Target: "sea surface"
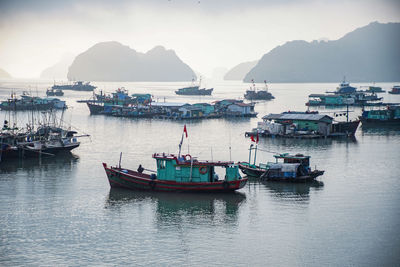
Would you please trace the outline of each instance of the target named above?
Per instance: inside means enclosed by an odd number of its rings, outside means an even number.
[[[232,266],[400,266],[400,127],[368,128],[360,126],[354,139],[295,140],[291,139],[261,139],[258,145],[257,162],[273,161],[273,152],[303,153],[311,156],[311,165],[326,172],[317,182],[308,184],[264,183],[252,179],[242,190],[232,194],[205,194],[157,193],[110,189],[102,163],[116,165],[122,152],[121,166],[134,169],[140,164],[149,169],[155,169],[155,161],[150,156],[155,152],[177,153],[184,125],[188,128],[188,139],[184,138],[183,151],[201,159],[247,161],[250,142],[244,133],[254,128],[263,115],[291,110],[305,111],[308,94],[335,90],[336,84],[270,84],[270,91],[277,99],[256,104],[257,118],[212,119],[197,121],[174,121],[155,119],[138,119],[91,116],[86,105],[75,100],[91,98],[92,92],[65,91],[64,99],[69,107],[65,113],[57,112],[65,127],[69,125],[80,134],[91,136],[80,138],[81,145],[71,153],[52,158],[42,158],[0,163],[0,266],[7,266]],[[106,93],[123,86],[131,93],[151,92],[156,100],[170,102],[210,102],[227,98],[243,98],[244,91],[251,85],[240,82],[209,81],[204,85],[214,88],[213,96],[192,97],[175,95],[174,91],[188,83],[93,83]],[[46,88],[52,85],[53,81],[27,80],[0,80],[0,99],[5,100],[13,90],[18,94],[25,90],[34,95],[44,96]],[[34,116],[36,121],[42,114],[19,112],[15,115],[1,110],[0,120],[8,119],[23,127]],[[319,109],[319,111],[343,120],[342,109]],[[400,96],[383,93],[385,102],[400,102]],[[354,119],[361,114],[361,108],[351,108],[350,117]],[[378,84],[388,91],[394,83]]]

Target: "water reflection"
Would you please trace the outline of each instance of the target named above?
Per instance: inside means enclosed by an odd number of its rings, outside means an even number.
[[[62,170],[64,171],[69,169],[70,170],[76,165],[79,160],[79,157],[69,152],[65,153],[61,153],[54,157],[40,157],[36,158],[16,159],[11,159],[0,163],[0,173],[13,173],[18,171],[22,171],[29,172],[38,170],[45,171],[50,171],[56,176],[58,171]]]
[[[274,182],[262,181],[261,183],[266,187],[273,197],[275,199],[280,201],[297,202],[308,202],[310,197],[310,193],[311,189],[318,191],[323,189],[324,185],[322,181],[315,180],[315,181],[304,183],[296,183],[278,182]]]
[[[283,138],[261,138],[259,146],[264,147],[268,145],[282,146],[289,147],[298,147],[302,148],[317,147],[325,147],[330,146],[335,143],[357,144],[357,139],[354,137],[347,138],[331,138],[309,139],[305,139]]]
[[[127,190],[115,188],[111,188],[107,199],[106,208],[118,208],[122,205],[127,205],[131,203],[146,202],[154,202],[156,211],[157,223],[160,225],[174,223],[179,223],[185,220],[212,219],[218,218],[227,221],[237,220],[238,211],[240,206],[244,202],[246,198],[245,194],[237,192],[228,194],[186,193],[174,193],[152,192]]]
[[[363,124],[361,127],[362,133],[362,135],[379,135],[383,136],[396,135],[400,135],[400,125],[393,125],[375,124],[367,125]]]

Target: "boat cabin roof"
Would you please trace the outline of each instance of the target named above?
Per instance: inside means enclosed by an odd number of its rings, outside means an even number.
[[[282,154],[275,155],[273,156],[277,159],[282,159],[280,158],[287,159],[294,159],[298,160],[309,159],[310,157],[311,156],[306,156],[302,154],[297,154],[293,155],[286,153]]]
[[[232,165],[235,163],[232,161],[214,161],[202,160],[200,161],[188,154],[186,155],[181,155],[179,158],[178,155],[162,153],[154,153],[153,156],[154,159],[163,159],[172,161],[176,161],[176,165],[185,166],[216,166],[227,167]]]
[[[310,113],[311,114],[301,113],[283,113],[279,114],[271,114],[267,115],[262,118],[264,120],[297,120],[316,121],[323,121],[330,122],[334,119],[333,118],[327,115]]]

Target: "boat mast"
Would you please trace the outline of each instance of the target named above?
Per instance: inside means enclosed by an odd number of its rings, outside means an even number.
[[[253,147],[253,144],[251,144],[249,150],[249,167],[251,163],[251,151]]]

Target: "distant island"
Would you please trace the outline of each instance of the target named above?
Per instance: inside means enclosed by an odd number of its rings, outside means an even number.
[[[249,61],[251,62],[246,62],[238,64],[227,72],[224,77],[224,80],[243,80],[246,75],[258,62],[259,61]]]
[[[0,68],[0,78],[3,78],[7,79],[12,78],[11,75],[4,70]]]
[[[339,82],[345,76],[352,82],[396,82],[400,81],[400,23],[389,23],[385,24],[374,22],[366,26],[357,29],[334,41],[315,41],[311,42],[301,41],[292,41],[275,48],[261,58],[256,66],[250,70],[243,80],[250,83],[252,79],[257,82],[262,82],[266,80],[269,82]]]
[[[193,70],[179,58],[173,50],[167,50],[161,46],[157,46],[146,53],[137,52],[129,47],[116,42],[103,42],[95,45],[76,57],[69,69],[67,76],[69,80],[102,81],[152,81],[156,82],[177,81],[190,81],[197,78]]]
[[[65,54],[60,61],[53,65],[45,69],[41,72],[40,77],[42,79],[43,79],[66,80],[69,67],[70,67],[75,57],[71,54]]]

